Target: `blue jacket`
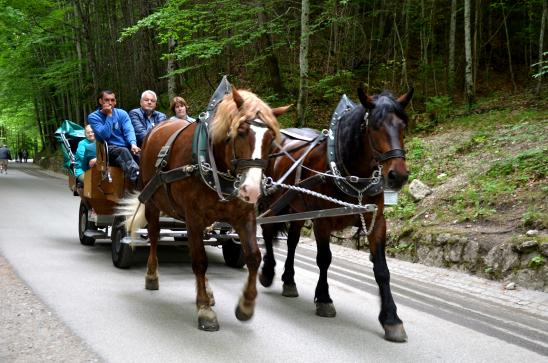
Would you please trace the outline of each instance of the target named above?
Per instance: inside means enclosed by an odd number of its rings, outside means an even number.
[[[11,160],[12,158],[12,157],[8,148],[2,147],[0,147],[0,160],[7,160],[7,159]]]
[[[134,128],[137,141],[137,145],[140,147],[145,137],[149,130],[157,124],[165,120],[166,120],[166,115],[158,111],[153,111],[149,119],[147,118],[143,109],[141,108],[137,108],[129,111],[129,115],[132,124]]]
[[[89,141],[88,139],[84,139],[79,142],[75,156],[75,163],[76,163],[74,172],[76,177],[82,174],[89,169],[89,161],[96,157],[96,146],[95,141]]]
[[[112,115],[108,117],[98,109],[88,115],[88,122],[91,126],[95,134],[96,139],[100,141],[105,141],[110,145],[114,145],[122,147],[129,147],[132,145],[137,145],[135,133],[131,122],[127,112],[121,109],[115,108],[114,107]]]

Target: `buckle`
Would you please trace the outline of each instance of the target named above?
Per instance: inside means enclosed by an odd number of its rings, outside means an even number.
[[[349,176],[348,179],[351,183],[358,183],[359,181],[359,177],[355,176]]]

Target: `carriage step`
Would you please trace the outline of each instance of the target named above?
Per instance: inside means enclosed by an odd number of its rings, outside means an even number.
[[[109,237],[106,233],[98,230],[87,230],[84,232],[84,236],[90,238],[98,239],[103,238],[108,239]]]

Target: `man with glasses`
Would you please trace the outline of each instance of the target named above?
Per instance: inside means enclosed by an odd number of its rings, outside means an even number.
[[[160,111],[155,111],[157,103],[157,97],[155,91],[147,90],[142,93],[140,101],[140,108],[133,109],[128,113],[134,128],[137,141],[137,146],[141,147],[144,139],[149,130],[157,124],[165,120],[166,120],[166,115]]]

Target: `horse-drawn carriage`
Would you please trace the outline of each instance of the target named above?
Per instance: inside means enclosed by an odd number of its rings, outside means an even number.
[[[124,225],[125,217],[116,214],[116,209],[120,200],[126,196],[130,186],[128,181],[124,176],[122,169],[108,164],[108,148],[105,142],[96,141],[97,159],[96,165],[85,172],[83,185],[77,182],[75,174],[75,152],[79,142],[85,138],[85,132],[83,127],[66,119],[55,132],[55,136],[61,146],[64,158],[64,166],[68,176],[68,184],[73,195],[81,198],[78,215],[78,233],[81,244],[87,246],[93,246],[97,240],[111,239],[112,262],[115,266],[121,268],[127,268],[131,266],[135,248],[149,245],[146,230],[138,231],[136,236],[128,236]],[[225,262],[228,266],[240,268],[244,265],[242,250],[238,240],[238,236],[231,230],[230,225],[223,223],[216,223],[209,228],[204,235],[204,240],[207,245],[216,246],[222,246]],[[167,245],[185,245],[187,237],[187,231],[184,221],[168,217],[162,217],[160,221],[161,228],[160,237],[160,243]]]
[[[385,258],[386,224],[383,214],[385,202],[385,186],[399,190],[408,179],[403,142],[403,131],[408,121],[404,109],[411,99],[412,90],[396,99],[388,92],[369,97],[361,88],[358,93],[360,104],[355,104],[343,97],[325,133],[307,129],[280,130],[277,119],[288,107],[272,109],[253,93],[234,89],[224,78],[198,122],[191,124],[162,123],[151,130],[144,142],[140,162],[143,189],[139,195],[124,199],[128,229],[135,235],[147,233],[150,245],[145,282],[146,290],[159,289],[157,246],[162,239],[162,214],[169,215],[179,223],[169,233],[187,237],[196,281],[196,301],[199,328],[208,331],[219,330],[219,324],[212,306],[216,303],[206,275],[208,265],[204,245],[204,232],[213,223],[220,220],[229,224],[239,236],[241,247],[234,255],[243,258],[248,270],[248,276],[234,313],[240,321],[250,320],[254,313],[258,279],[265,288],[272,284],[275,263],[272,242],[281,223],[289,222],[287,259],[283,276],[283,296],[298,296],[294,275],[293,259],[304,220],[313,220],[318,254],[316,259],[320,272],[315,294],[316,315],[333,318],[336,313],[327,282],[327,271],[331,262],[330,232],[352,225],[360,226],[369,241],[374,274],[380,291],[381,307],[379,319],[388,341],[406,342],[407,337],[390,290],[390,276]],[[118,265],[119,247],[127,247],[125,233],[118,217],[114,215],[114,206],[124,195],[125,186],[121,173],[108,166],[104,146],[98,144],[98,165],[86,173],[83,191],[69,182],[82,198],[79,229],[82,243],[90,245],[88,238],[96,238],[99,227],[111,228],[113,262]],[[256,224],[262,225],[266,250],[260,275],[261,254],[256,239]],[[139,230],[146,224],[148,230]]]

